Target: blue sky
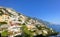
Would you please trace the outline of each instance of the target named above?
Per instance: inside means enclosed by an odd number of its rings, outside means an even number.
[[[0,6],[9,7],[14,9],[19,12],[20,12],[25,15],[33,17],[38,17],[36,18],[42,19],[49,22],[60,24],[60,0],[0,0]]]

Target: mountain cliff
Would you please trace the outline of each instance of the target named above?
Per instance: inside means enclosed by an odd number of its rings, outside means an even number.
[[[42,36],[40,37],[47,36],[45,37],[52,35],[52,34],[56,34],[56,32],[51,28],[47,27],[47,26],[44,22],[44,21],[33,18],[26,16],[18,12],[17,12],[14,10],[10,8],[0,7],[0,31],[1,37],[8,37],[6,36],[11,37],[15,37],[19,35],[19,37],[37,37],[37,35]]]

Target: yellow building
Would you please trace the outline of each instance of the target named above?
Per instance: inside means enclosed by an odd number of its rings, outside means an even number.
[[[4,14],[5,15],[0,16],[0,22],[4,22],[4,21],[9,19],[9,16]]]

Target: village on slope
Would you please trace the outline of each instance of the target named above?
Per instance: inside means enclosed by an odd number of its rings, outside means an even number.
[[[8,8],[0,7],[0,30],[1,36],[5,36],[12,37],[19,35],[26,37],[31,37],[39,35],[48,36],[52,34],[53,34],[57,33],[51,28],[49,28],[41,22],[39,22],[39,21],[26,16],[15,11],[10,8]]]

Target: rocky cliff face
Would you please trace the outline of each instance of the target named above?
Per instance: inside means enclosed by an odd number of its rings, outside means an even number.
[[[51,34],[55,34],[56,33],[52,28],[48,28],[44,23],[39,21],[39,20],[31,18],[32,17],[28,17],[22,14],[17,12],[12,9],[8,8],[0,7],[0,30],[1,36],[7,37],[5,36],[11,37],[18,36],[19,35],[23,37],[33,37],[39,35],[46,36],[50,36]]]

